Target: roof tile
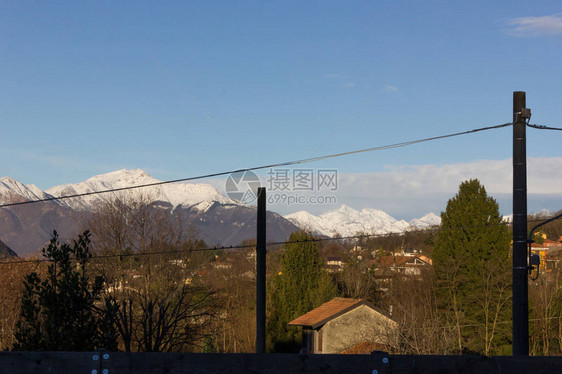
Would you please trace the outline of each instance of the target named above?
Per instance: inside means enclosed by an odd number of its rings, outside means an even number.
[[[354,307],[365,303],[365,299],[339,298],[335,298],[312,310],[288,323],[289,325],[304,326],[314,326],[330,318]]]

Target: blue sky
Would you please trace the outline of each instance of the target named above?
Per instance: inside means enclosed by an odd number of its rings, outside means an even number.
[[[524,90],[533,115],[531,122],[559,126],[562,47],[562,8],[559,2],[385,2],[359,1],[263,2],[259,1],[173,2],[18,2],[0,3],[0,116],[2,168],[0,173],[44,189],[58,184],[78,182],[94,175],[125,168],[141,168],[160,180],[172,179],[308,157],[325,141],[317,156],[438,135],[511,121],[512,91]],[[508,160],[511,156],[511,129],[504,129],[382,152],[347,157],[311,165],[338,169],[341,176],[388,172],[389,168],[454,165],[486,160]],[[529,131],[528,155],[541,159],[562,157],[559,132]],[[357,208],[376,205],[376,191],[361,190],[372,197],[358,202],[356,190],[341,191],[343,201]],[[560,209],[560,196],[530,208]],[[444,203],[420,206],[418,212],[443,209]],[[417,215],[401,206],[394,214],[406,217]],[[436,186],[424,184],[416,188],[429,191]],[[467,174],[462,177],[479,177],[477,170]],[[557,166],[545,173],[561,174]],[[356,114],[342,125],[360,107]]]

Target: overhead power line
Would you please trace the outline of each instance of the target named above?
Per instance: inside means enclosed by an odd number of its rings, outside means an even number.
[[[413,233],[429,233],[441,230],[453,230],[479,228],[513,224],[509,221],[504,221],[497,223],[478,225],[449,227],[445,228],[440,226],[403,231],[390,232],[384,233],[362,234],[340,237],[315,237],[308,239],[293,241],[286,241],[268,242],[266,246],[270,247],[291,244],[299,244],[313,242],[323,242],[349,240],[355,240],[373,238],[381,238],[393,235],[403,235]],[[133,257],[141,257],[157,255],[178,255],[181,253],[185,253],[209,251],[232,250],[255,248],[256,244],[245,244],[245,245],[210,247],[190,249],[171,249],[159,251],[153,251],[143,252],[100,255],[92,255],[91,260],[102,259]],[[25,259],[9,261],[0,261],[0,265],[5,265],[27,263],[52,262],[50,259],[41,258],[39,259]],[[548,218],[540,218],[538,219],[529,219],[528,223],[545,221]]]
[[[94,191],[56,197],[55,196],[47,198],[20,202],[10,203],[0,205],[0,208],[14,206],[43,202],[54,201],[113,192],[118,192],[127,190],[151,187],[174,183],[191,181],[228,175],[239,172],[253,171],[315,162],[323,160],[362,153],[379,151],[409,146],[425,142],[465,135],[471,134],[479,132],[511,126],[512,122],[504,124],[479,128],[461,132],[403,142],[380,146],[321,156],[291,161],[259,166],[243,169],[233,170],[177,179],[157,182],[133,186],[129,186],[98,191]]]
[[[172,255],[183,253],[210,251],[230,250],[256,248],[256,244],[246,244],[248,245],[225,246],[217,246],[201,248],[187,249],[171,249],[159,251],[114,254],[100,255],[92,255],[91,260],[102,259],[132,257],[140,257],[165,254]],[[292,241],[286,241],[268,242],[267,245],[269,247],[290,244],[294,244],[312,242],[319,242],[334,241],[358,239],[362,239],[376,237],[382,237],[390,235],[406,233],[404,232],[388,232],[390,233],[364,234],[343,237],[327,238],[320,238],[316,237],[311,239]],[[26,259],[10,261],[4,261],[0,262],[0,265],[11,264],[46,262],[52,262],[52,260],[43,258],[39,259]],[[437,229],[434,228],[407,231],[410,232],[430,232]]]
[[[546,126],[544,125],[531,124],[527,124],[527,126],[537,129],[544,130],[553,130],[562,131],[562,128]]]

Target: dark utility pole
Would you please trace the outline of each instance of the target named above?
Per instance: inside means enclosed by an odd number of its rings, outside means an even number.
[[[266,325],[265,321],[266,305],[266,188],[260,187],[258,190],[257,215],[257,242],[256,253],[257,257],[256,270],[257,273],[256,278],[256,328],[256,353],[265,353]]]
[[[526,235],[527,227],[527,187],[526,164],[526,119],[530,117],[530,111],[526,107],[526,101],[525,92],[516,91],[513,95],[513,213],[513,320],[513,356],[528,356],[529,350],[528,297],[528,272]]]

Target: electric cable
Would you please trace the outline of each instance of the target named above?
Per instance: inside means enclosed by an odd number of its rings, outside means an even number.
[[[531,127],[536,129],[545,130],[553,130],[562,131],[562,128],[546,126],[545,125],[531,124],[527,124],[528,127]]]
[[[430,141],[471,134],[473,133],[511,126],[512,122],[504,124],[479,128],[466,131],[415,140],[380,146],[327,155],[291,161],[259,166],[243,169],[233,170],[207,174],[198,176],[144,184],[140,185],[123,187],[97,191],[93,191],[62,196],[57,197],[53,196],[48,198],[11,203],[1,204],[0,208],[43,202],[53,201],[94,195],[113,192],[117,192],[134,189],[159,186],[167,184],[190,181],[228,175],[237,173],[267,169],[278,167],[296,165],[356,154],[368,152],[372,152],[404,147]]]
[[[265,245],[268,247],[292,244],[299,244],[313,242],[341,241],[358,239],[379,238],[394,235],[404,235],[410,233],[429,233],[436,232],[440,230],[453,230],[479,228],[513,224],[509,221],[503,221],[497,223],[480,225],[466,226],[460,226],[445,228],[437,226],[426,228],[411,230],[383,233],[363,234],[340,237],[315,237],[309,239],[294,241],[282,241],[270,242]],[[242,249],[255,248],[256,244],[248,244],[246,245],[224,246],[211,246],[203,248],[177,249],[173,249],[158,251],[129,253],[113,254],[102,255],[104,254],[92,255],[91,260],[102,259],[132,257],[140,257],[156,255],[185,253],[209,251],[231,250]],[[37,259],[25,259],[9,261],[0,261],[0,265],[26,263],[53,262],[53,260],[42,258]],[[548,219],[531,219],[527,223],[544,221]]]

